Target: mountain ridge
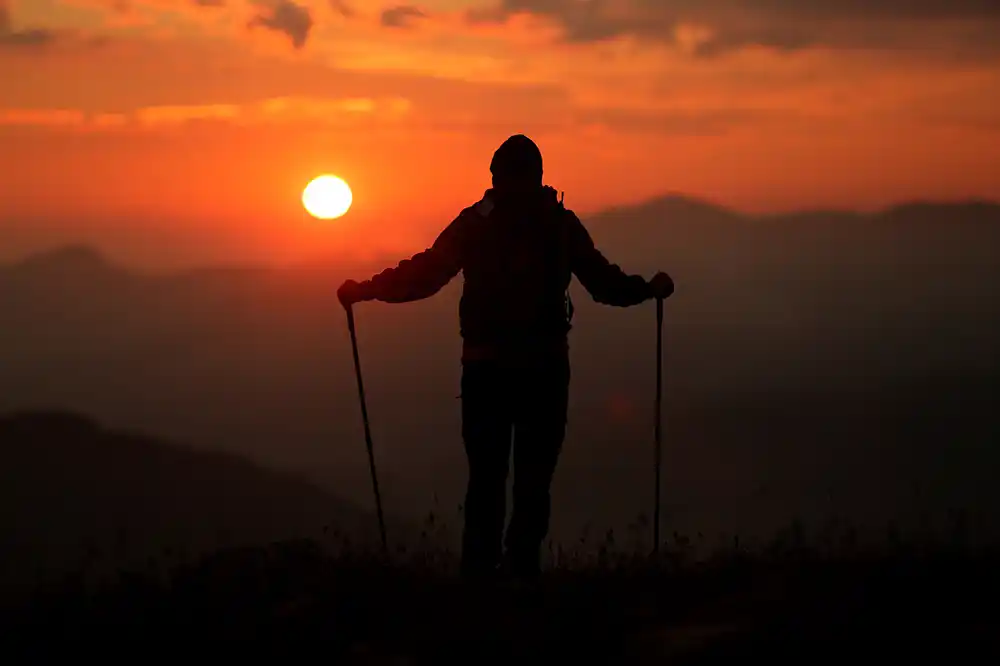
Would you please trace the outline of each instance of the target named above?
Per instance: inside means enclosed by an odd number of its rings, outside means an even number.
[[[194,448],[178,442],[170,442],[129,429],[110,428],[75,410],[22,409],[0,414],[0,495],[15,512],[4,512],[3,539],[12,554],[44,559],[60,546],[64,557],[84,544],[110,540],[116,534],[128,534],[135,545],[157,555],[153,542],[174,548],[210,547],[218,535],[240,542],[261,542],[298,534],[316,535],[330,524],[357,539],[373,536],[374,517],[360,507],[297,475],[267,467],[229,452]],[[30,522],[18,515],[17,507],[30,507]]]
[[[805,208],[791,212],[750,214],[703,198],[675,192],[669,192],[641,202],[607,207],[582,217],[585,223],[600,231],[607,227],[641,227],[634,218],[641,220],[648,218],[652,223],[681,221],[686,227],[710,231],[725,231],[732,228],[751,231],[766,228],[769,223],[831,223],[847,221],[899,222],[899,218],[953,217],[961,215],[962,219],[996,219],[1000,224],[1000,202],[974,198],[950,200],[919,200],[903,201],[868,213],[845,208]],[[74,275],[85,274],[119,275],[125,273],[155,277],[116,261],[95,244],[78,241],[30,253],[18,261],[0,264],[0,271],[9,274],[35,274],[60,270]],[[242,264],[209,264],[167,273],[173,275],[256,273],[272,269],[268,265],[249,263]],[[322,264],[312,260],[306,269]]]

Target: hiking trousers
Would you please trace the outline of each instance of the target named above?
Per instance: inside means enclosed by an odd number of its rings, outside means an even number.
[[[549,530],[551,497],[550,487],[565,435],[570,374],[568,353],[561,352],[534,359],[502,360],[484,359],[464,360],[461,384],[463,438],[468,461],[468,483],[464,508],[464,524],[462,548],[462,571],[470,575],[491,573],[504,561],[514,575],[532,576],[538,573],[542,544]],[[512,451],[514,476],[511,519],[504,538],[507,480]]]

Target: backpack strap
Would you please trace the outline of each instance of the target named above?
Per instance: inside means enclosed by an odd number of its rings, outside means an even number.
[[[570,292],[569,286],[567,286],[564,299],[565,303],[566,321],[568,325],[571,324],[575,311]],[[562,226],[563,234],[560,240],[562,251],[568,251],[568,239],[565,234],[565,226]],[[565,191],[560,191],[558,201],[560,213],[565,210],[564,199],[565,195]]]
[[[472,210],[483,220],[488,219],[495,208],[495,204],[489,195],[489,191],[487,191],[481,200],[472,206]],[[575,310],[570,293],[569,287],[567,287],[564,297],[564,305],[567,325],[571,323],[575,313]],[[561,229],[563,234],[560,240],[560,251],[568,251],[568,239],[565,234],[566,227],[560,219],[558,224],[562,225]],[[556,205],[558,211],[557,216],[565,210],[564,202],[565,192],[561,190]],[[555,189],[547,186],[546,189],[551,190],[553,199],[555,199]]]

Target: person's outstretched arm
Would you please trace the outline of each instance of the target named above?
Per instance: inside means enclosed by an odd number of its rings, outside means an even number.
[[[574,213],[567,211],[568,238],[571,262],[571,269],[594,300],[603,304],[620,307],[626,307],[640,304],[656,295],[650,283],[643,276],[627,274],[617,265],[610,262],[596,247],[589,233]]]
[[[402,303],[420,300],[434,295],[450,282],[462,269],[461,230],[464,224],[464,216],[459,216],[441,233],[430,248],[402,261],[396,266],[385,270],[358,285],[359,300],[377,300],[389,303]]]

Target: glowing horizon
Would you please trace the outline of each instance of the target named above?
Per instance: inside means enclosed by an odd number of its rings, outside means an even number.
[[[0,0],[1,141],[0,226],[6,233],[92,236],[107,226],[135,224],[150,238],[203,237],[237,246],[299,249],[350,243],[361,254],[389,244],[402,249],[424,244],[488,186],[491,153],[509,134],[525,132],[543,148],[547,182],[566,192],[567,204],[584,213],[677,191],[749,213],[825,208],[871,209],[913,199],[1000,199],[1000,50],[992,37],[1000,31],[1000,13],[972,1],[934,0],[913,9],[810,0],[736,9],[728,0],[670,5],[642,0],[611,0],[587,10],[576,3],[490,0],[430,0],[418,6],[323,0],[183,2],[136,0],[127,5],[99,0]],[[319,173],[336,173],[350,183],[355,198],[350,214],[319,230],[304,217],[300,197],[303,185]]]

